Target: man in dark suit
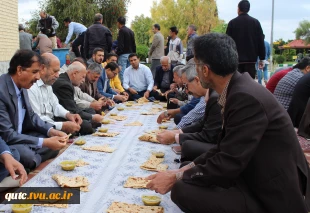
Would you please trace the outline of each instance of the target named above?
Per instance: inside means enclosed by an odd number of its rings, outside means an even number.
[[[290,213],[294,212],[305,213],[310,212],[310,177],[309,167],[300,146],[288,114],[276,100],[270,92],[252,80],[249,75],[236,72],[238,65],[238,55],[236,45],[230,37],[224,34],[211,33],[197,38],[194,43],[196,67],[200,79],[206,86],[208,85],[220,94],[219,104],[222,108],[223,124],[217,147],[202,155],[187,165],[178,170],[163,172],[153,175],[148,178],[152,180],[147,187],[163,194],[171,190],[171,199],[185,212],[221,212]]]
[[[59,150],[66,145],[67,135],[63,132],[54,129],[52,124],[45,122],[36,114],[34,112],[30,104],[27,91],[40,77],[39,72],[41,68],[41,57],[36,53],[30,50],[18,50],[11,59],[8,74],[3,74],[0,78],[0,135],[9,146],[16,149],[20,154],[20,161],[26,168],[33,169],[38,166],[40,163],[57,156]]]
[[[239,62],[238,71],[241,73],[248,72],[253,79],[255,79],[256,71],[255,65],[257,61],[257,57],[259,56],[259,66],[262,70],[263,66],[264,68],[265,52],[264,35],[259,21],[256,19],[248,15],[250,8],[250,3],[246,0],[241,0],[238,5],[238,17],[237,17],[229,22],[227,27],[226,34],[232,37],[235,42],[236,43],[239,57]]]
[[[176,66],[172,65],[171,66],[171,61],[169,57],[167,56],[162,56],[160,60],[160,64],[162,65],[156,67],[156,72],[155,76],[153,89],[151,93],[151,97],[152,96],[157,100],[163,101],[167,101],[165,93],[170,90],[170,87],[173,82],[174,77],[173,74],[173,68]],[[160,94],[159,92],[158,90],[160,90]]]
[[[56,95],[59,100],[59,103],[66,109],[72,113],[79,114],[83,121],[81,127],[80,134],[90,134],[94,132],[91,121],[95,126],[99,126],[102,120],[103,120],[103,116],[94,113],[96,112],[92,109],[83,109],[79,108],[74,100],[74,86],[79,86],[85,80],[86,72],[86,67],[81,63],[76,61],[69,65],[66,73],[62,73],[54,84],[52,85],[54,94]]]
[[[84,50],[86,58],[88,59],[92,57],[93,51],[96,48],[100,48],[104,49],[106,55],[111,51],[112,43],[112,35],[110,30],[106,27],[102,25],[103,18],[102,14],[98,13],[95,16],[94,21],[95,21],[93,25],[92,25],[87,29],[85,33],[84,44]]]

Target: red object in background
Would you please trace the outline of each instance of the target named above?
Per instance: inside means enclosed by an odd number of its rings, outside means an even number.
[[[66,65],[70,65],[71,61],[70,60],[70,55],[68,54],[66,54]]]

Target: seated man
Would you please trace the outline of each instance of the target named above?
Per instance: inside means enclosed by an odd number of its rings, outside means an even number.
[[[120,70],[118,65],[116,63],[112,62],[109,62],[105,67],[99,79],[98,80],[97,85],[99,93],[104,96],[113,100],[121,102],[124,102],[128,100],[128,96],[124,95],[120,95],[118,94],[113,90],[112,89],[110,85],[110,79],[114,78],[118,74]]]
[[[4,187],[16,187],[20,186],[26,182],[27,178],[27,174],[23,166],[23,165],[18,162],[20,158],[19,152],[14,148],[10,149],[10,148],[0,137],[0,188],[1,186],[0,192],[1,192],[7,189]],[[16,178],[16,174],[20,175],[18,176],[20,177]]]
[[[167,109],[175,109],[185,105],[188,101],[188,96],[185,91],[184,88],[182,80],[182,70],[181,70],[184,65],[178,65],[174,67],[173,72],[173,80],[175,83],[175,84],[171,89],[170,87],[170,91],[167,91]]]
[[[138,57],[137,54],[133,53],[129,55],[128,59],[131,65],[131,66],[125,69],[124,74],[124,79],[123,86],[126,91],[129,95],[129,100],[136,100],[142,97],[144,97],[148,99],[152,90],[154,83],[153,76],[150,69],[148,67],[144,65],[139,63],[140,62]]]
[[[266,85],[266,88],[272,93],[274,93],[276,87],[280,80],[289,72],[293,70],[293,67],[291,67],[286,69],[285,69],[273,74],[269,80]],[[294,68],[295,70],[295,67]]]
[[[294,90],[297,83],[301,77],[310,72],[310,57],[306,57],[302,59],[302,60],[298,65],[299,68],[296,68],[284,76],[278,83],[274,92],[274,95],[278,101],[282,104],[285,109],[287,110],[291,101],[293,93]]]
[[[128,96],[128,94],[124,89],[122,86],[121,82],[119,78],[119,75],[117,75],[111,79],[110,80],[110,86],[114,92],[116,92],[118,94]],[[102,66],[105,67],[108,63],[112,62],[117,63],[118,59],[118,55],[114,53],[109,53],[106,58],[106,62],[102,63]],[[121,66],[119,69],[121,70]]]
[[[168,92],[169,90],[170,92],[170,87],[173,82],[173,77],[174,79],[173,72],[174,65],[171,65],[171,61],[169,57],[167,56],[163,56],[162,58],[161,56],[160,63],[161,65],[156,67],[156,71],[153,90],[151,93],[151,97],[152,96],[157,100],[163,101],[167,101],[166,96]]]
[[[0,78],[0,135],[5,142],[12,148],[14,148],[20,153],[20,161],[26,169],[33,169],[48,159],[56,157],[60,149],[66,146],[67,135],[63,132],[54,129],[52,124],[43,121],[33,110],[30,103],[27,91],[36,81],[40,79],[41,57],[36,53],[30,50],[20,50],[15,53],[10,62],[9,70],[7,74],[3,74]]]
[[[104,59],[104,50],[101,48],[96,48],[93,50],[93,54],[92,56],[87,62],[87,66],[88,66],[93,63],[96,63],[101,65]]]
[[[29,99],[34,112],[38,114],[42,120],[50,123],[54,125],[57,130],[63,131],[67,133],[71,133],[78,132],[82,123],[82,120],[78,114],[72,114],[60,105],[56,96],[53,92],[51,85],[56,81],[59,76],[60,64],[59,59],[51,53],[45,53],[42,55],[43,63],[43,67],[40,71],[40,75],[41,79],[36,82],[28,91]]]
[[[66,73],[62,73],[52,87],[55,94],[58,98],[61,105],[66,109],[72,113],[79,114],[83,120],[85,125],[83,132],[83,134],[90,134],[94,132],[91,121],[93,121],[94,127],[99,126],[101,121],[103,120],[103,116],[94,113],[93,115],[86,110],[84,110],[77,106],[74,100],[74,90],[75,90],[74,86],[79,86],[85,79],[86,74],[86,70],[85,66],[81,63],[76,61],[69,65]]]
[[[147,177],[151,181],[146,187],[164,195],[171,190],[171,199],[184,212],[206,213],[225,212],[231,212],[246,213],[250,212],[261,213],[289,213],[293,212],[306,213],[310,211],[310,170],[297,138],[288,114],[274,98],[271,93],[253,80],[248,73],[241,74],[237,72],[238,64],[238,54],[236,45],[232,38],[224,34],[211,33],[195,38],[194,48],[196,67],[200,81],[202,81],[204,86],[209,85],[220,94],[219,104],[222,108],[221,112],[224,120],[217,147],[202,155],[180,169],[162,172]]]

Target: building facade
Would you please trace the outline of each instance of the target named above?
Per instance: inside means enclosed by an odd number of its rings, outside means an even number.
[[[0,75],[7,72],[9,66],[9,62],[11,58],[19,47],[19,43],[18,22],[18,0],[1,0],[0,7]]]

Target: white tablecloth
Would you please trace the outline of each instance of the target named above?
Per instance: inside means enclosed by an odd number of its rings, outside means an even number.
[[[109,128],[109,132],[120,132],[120,135],[112,138],[106,138],[90,136],[85,136],[87,143],[83,146],[88,146],[108,144],[112,147],[117,149],[112,153],[106,153],[82,150],[81,146],[72,145],[62,154],[28,182],[23,186],[30,187],[57,186],[56,182],[51,178],[55,173],[72,177],[77,176],[83,176],[87,177],[90,183],[89,192],[81,192],[81,204],[74,205],[70,204],[68,209],[62,209],[42,207],[34,207],[33,212],[51,212],[55,213],[66,212],[84,212],[90,213],[105,212],[113,201],[118,201],[143,205],[141,199],[141,195],[146,194],[154,194],[155,192],[145,189],[138,189],[124,188],[123,185],[129,176],[140,176],[142,177],[154,174],[154,172],[143,170],[138,167],[150,157],[152,151],[163,151],[165,154],[165,159],[163,163],[169,165],[169,169],[177,169],[179,164],[174,163],[174,159],[179,157],[171,150],[171,146],[138,141],[138,137],[145,132],[143,131],[158,129],[158,125],[156,122],[158,115],[141,115],[140,113],[144,111],[149,111],[152,107],[161,106],[149,103],[142,106],[138,106],[139,110],[133,110],[117,111],[116,107],[111,112],[128,116],[127,120],[123,121],[116,121],[116,124],[103,125]],[[73,171],[63,171],[59,165],[62,160],[76,160],[81,159],[91,164],[83,167],[78,167]],[[162,201],[160,205],[164,207],[166,213],[177,213],[182,211],[170,200],[170,193],[162,196]],[[135,121],[139,121],[144,124],[140,127],[124,126],[124,124]],[[170,123],[169,129],[173,128],[174,124]]]

